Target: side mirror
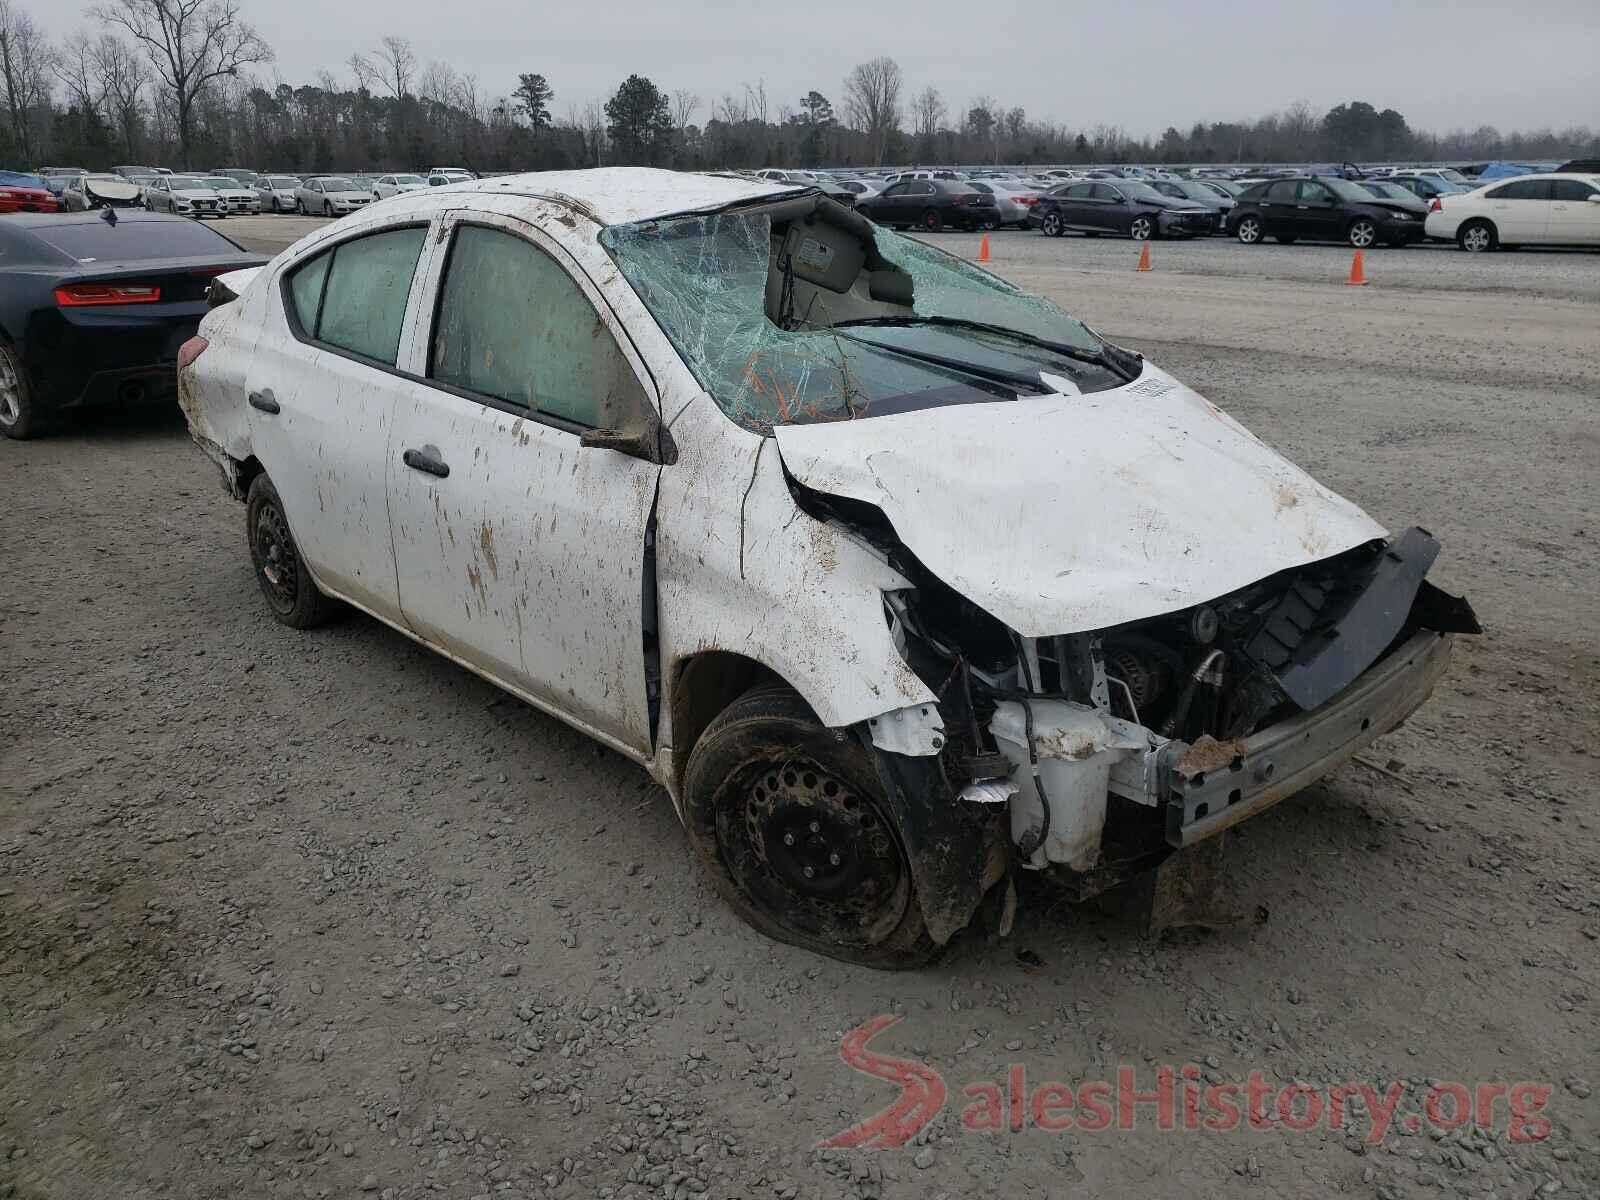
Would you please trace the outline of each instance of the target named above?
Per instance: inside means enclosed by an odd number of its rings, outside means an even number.
[[[599,428],[590,430],[580,437],[580,447],[612,450],[659,465],[673,465],[677,460],[676,448],[669,430],[652,414],[648,421],[637,427],[626,429]]]

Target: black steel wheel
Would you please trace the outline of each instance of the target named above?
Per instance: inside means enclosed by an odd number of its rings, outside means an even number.
[[[260,474],[252,481],[247,498],[247,531],[250,553],[260,587],[275,618],[293,628],[304,629],[323,623],[334,611],[334,602],[317,588],[295,545],[280,497],[266,474]]]
[[[720,894],[750,925],[766,935],[843,961],[886,969],[914,968],[932,960],[941,950],[929,935],[918,904],[909,861],[870,756],[853,735],[823,727],[801,698],[785,685],[766,684],[751,690],[723,711],[696,743],[685,774],[684,797],[691,842]]]

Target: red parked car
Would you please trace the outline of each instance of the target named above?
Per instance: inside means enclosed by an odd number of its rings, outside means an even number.
[[[0,214],[20,212],[58,212],[64,209],[59,199],[46,188],[43,180],[35,176],[14,172],[0,171]]]

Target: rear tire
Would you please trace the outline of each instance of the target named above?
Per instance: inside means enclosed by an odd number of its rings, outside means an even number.
[[[1064,235],[1065,230],[1060,216],[1056,213],[1047,213],[1040,221],[1041,232],[1046,236],[1059,238]]]
[[[930,208],[924,211],[919,220],[919,225],[925,232],[938,232],[942,230],[944,223],[941,214],[935,209]]]
[[[0,341],[0,434],[16,440],[26,440],[45,431],[45,425],[35,405],[25,371],[18,356],[9,344]]]
[[[1491,252],[1499,247],[1497,231],[1491,222],[1482,218],[1466,222],[1458,231],[1457,238],[1458,246],[1464,251],[1476,253]]]
[[[280,498],[269,478],[263,472],[252,481],[247,496],[247,536],[258,583],[274,617],[291,628],[307,629],[328,621],[337,603],[318,589],[294,543]]]
[[[684,800],[690,841],[719,894],[751,927],[772,938],[847,962],[882,969],[908,969],[925,965],[940,953],[924,922],[904,848],[869,753],[852,735],[824,727],[800,697],[784,684],[766,683],[747,691],[718,716],[695,744],[685,773]]]

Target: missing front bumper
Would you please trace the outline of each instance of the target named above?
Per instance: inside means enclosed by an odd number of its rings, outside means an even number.
[[[1427,699],[1449,662],[1452,635],[1421,630],[1331,700],[1317,708],[1230,744],[1203,740],[1171,763],[1166,808],[1166,839],[1170,845],[1185,848],[1265,810],[1321,778],[1373,740],[1398,726]]]

